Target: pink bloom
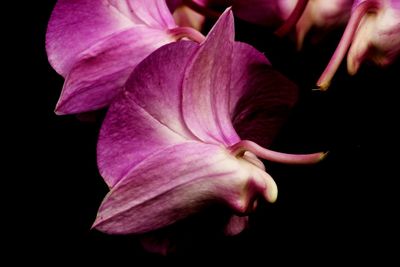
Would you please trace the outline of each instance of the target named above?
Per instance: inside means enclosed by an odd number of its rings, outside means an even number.
[[[295,33],[298,48],[300,48],[306,35],[311,28],[330,29],[334,28],[340,25],[345,24],[350,15],[351,8],[353,0],[333,0],[329,1],[323,0],[233,0],[233,6],[235,15],[245,20],[257,24],[277,28],[276,34],[282,36],[287,34],[292,31]]]
[[[400,50],[400,0],[359,0],[355,2],[352,15],[341,40],[331,60],[317,83],[323,89],[328,88],[333,77],[340,64],[347,52],[347,66],[349,74],[355,74],[358,70],[363,61],[369,60],[381,66],[387,65],[391,63],[398,57]]]
[[[325,154],[293,155],[280,153],[263,148],[259,144],[268,144],[282,117],[271,110],[286,110],[293,105],[296,94],[295,87],[282,76],[272,71],[266,58],[249,45],[234,42],[233,15],[228,9],[221,17],[204,42],[199,45],[193,42],[183,41],[166,45],[152,53],[136,67],[126,84],[125,89],[115,100],[110,107],[101,130],[98,145],[98,164],[100,172],[110,189],[99,209],[94,227],[104,232],[114,234],[140,234],[163,228],[217,203],[225,205],[233,214],[226,233],[237,234],[246,226],[246,216],[253,208],[254,201],[260,197],[272,203],[277,199],[277,186],[258,157],[278,162],[304,164],[318,162]],[[252,138],[251,142],[243,138]]]

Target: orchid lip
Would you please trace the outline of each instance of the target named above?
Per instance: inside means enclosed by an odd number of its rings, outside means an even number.
[[[231,154],[237,157],[242,157],[246,151],[252,152],[252,153],[261,158],[267,160],[274,162],[286,164],[312,164],[317,163],[322,160],[327,156],[328,152],[321,152],[309,154],[290,154],[278,152],[264,148],[253,142],[248,140],[243,140],[229,147]]]
[[[317,82],[317,86],[322,90],[327,90],[330,85],[332,79],[340,65],[351,44],[353,40],[359,25],[362,19],[366,13],[373,11],[378,7],[379,3],[376,1],[364,1],[357,6],[354,11],[351,17],[340,41],[331,59]]]

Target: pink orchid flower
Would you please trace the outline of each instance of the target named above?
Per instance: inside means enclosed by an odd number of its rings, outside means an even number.
[[[90,111],[108,106],[114,97],[119,93],[135,66],[152,52],[163,45],[187,37],[199,42],[205,39],[200,33],[190,28],[177,26],[164,0],[59,0],[52,13],[48,26],[46,40],[46,48],[49,61],[55,70],[64,77],[65,81],[61,95],[56,107],[56,114],[70,114]]]
[[[234,26],[232,13],[229,8],[220,18],[201,45],[192,42],[184,41],[168,44],[155,51],[137,66],[126,83],[125,90],[117,97],[110,107],[101,129],[98,144],[98,164],[100,172],[110,189],[100,207],[93,227],[101,231],[112,234],[141,234],[168,226],[216,203],[223,204],[232,211],[232,217],[226,233],[237,234],[246,226],[246,214],[252,210],[254,202],[259,196],[272,203],[277,199],[277,186],[258,158],[284,163],[305,164],[317,162],[323,158],[324,153],[301,155],[284,154],[266,149],[253,141],[260,140],[260,144],[269,143],[270,131],[275,129],[276,121],[280,120],[272,110],[277,107],[289,109],[293,104],[296,94],[295,87],[282,76],[272,71],[266,58],[251,46],[234,41]],[[264,129],[252,135],[254,129]],[[242,139],[255,137],[252,141]]]
[[[341,62],[347,53],[347,66],[349,74],[355,74],[364,60],[369,60],[381,66],[385,66],[391,63],[398,57],[400,50],[400,0],[357,0],[354,5],[352,15],[340,42],[335,52],[317,84],[322,89],[327,89]]]

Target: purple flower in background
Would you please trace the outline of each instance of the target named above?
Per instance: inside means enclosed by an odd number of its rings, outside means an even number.
[[[248,45],[234,41],[233,15],[228,9],[221,17],[204,42],[199,45],[193,42],[182,41],[166,45],[152,53],[136,67],[126,84],[125,88],[110,106],[102,127],[98,143],[98,164],[100,171],[110,190],[100,206],[94,227],[104,232],[114,234],[140,234],[168,226],[216,203],[223,204],[233,212],[227,232],[233,234],[239,233],[246,225],[246,216],[253,208],[254,202],[259,196],[272,203],[277,197],[277,186],[257,157],[278,162],[304,164],[317,162],[323,158],[323,153],[304,155],[289,155],[268,150],[259,145],[268,145],[282,118],[280,110],[287,110],[293,105],[296,98],[296,88],[282,76],[271,70],[268,62],[264,56]]]
[[[347,66],[349,74],[355,74],[363,61],[369,60],[381,66],[387,65],[393,62],[399,54],[400,50],[400,0],[357,0],[354,4],[352,15],[340,42],[331,60],[317,83],[320,88],[327,89],[334,75],[341,63],[347,52]]]
[[[95,110],[109,105],[113,98],[119,93],[135,66],[152,52],[163,45],[187,37],[200,42],[205,38],[198,32],[190,28],[177,26],[165,2],[158,0],[59,0],[54,9],[48,25],[46,40],[46,47],[49,60],[54,69],[66,79],[56,109],[56,114],[71,114]]]
[[[312,28],[317,28],[320,32],[324,33],[327,31],[337,28],[346,24],[351,14],[351,10],[352,6],[354,0],[333,0],[329,1],[323,0],[310,0],[307,5],[302,15],[299,19],[296,25],[296,33],[297,47],[301,48],[303,42],[306,35]]]
[[[235,15],[247,21],[261,25],[278,28],[275,32],[278,36],[283,36],[292,31],[295,33],[298,48],[301,48],[304,38],[311,28],[327,29],[331,29],[345,23],[349,17],[353,0],[333,0],[329,1],[323,0],[239,0],[233,0],[233,7]]]

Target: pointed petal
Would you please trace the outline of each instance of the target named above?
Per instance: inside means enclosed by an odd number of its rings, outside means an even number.
[[[247,44],[236,42],[234,48],[234,55],[232,63],[232,74],[230,104],[230,112],[234,126],[241,139],[246,139],[251,140],[264,147],[268,147],[284,122],[297,99],[298,91],[296,85],[279,73],[272,69],[264,55]]]
[[[163,45],[173,41],[173,40],[166,32],[149,28],[145,26],[136,26],[124,31],[120,32],[94,45],[80,54],[77,60],[66,79],[63,90],[56,108],[57,114],[70,114],[90,111],[98,109],[109,105],[112,99],[119,93],[135,66],[156,49]]]
[[[49,60],[54,69],[59,73],[65,77],[77,59],[78,54],[110,35],[114,34],[127,29],[137,24],[141,24],[158,29],[175,28],[172,17],[163,1],[149,0],[132,1],[122,0],[58,0],[56,5],[53,11],[48,25],[46,37],[46,48]],[[143,5],[139,10],[135,7],[140,3]],[[137,9],[129,9],[130,5],[136,8]],[[156,8],[150,8],[149,5],[153,5]],[[146,15],[145,12],[151,12]]]
[[[129,170],[150,155],[161,151],[169,146],[190,138],[191,134],[185,127],[180,110],[181,85],[186,64],[198,46],[194,43],[181,41],[167,45],[153,53],[138,65],[127,84],[127,90],[115,100],[111,106],[103,123],[99,138],[97,151],[98,165],[101,174],[110,187],[114,186]]]
[[[214,202],[228,202],[235,206],[235,200],[240,200],[241,193],[249,175],[248,171],[240,166],[235,158],[231,156],[223,149],[216,145],[211,145],[190,141],[171,147],[162,152],[147,159],[135,168],[114,187],[106,197],[101,206],[94,227],[104,232],[121,234],[134,233],[142,233],[154,230],[166,226],[197,212],[205,206]]]
[[[185,122],[194,135],[204,142],[219,144],[230,145],[237,142],[239,139],[231,123],[229,115],[229,90],[231,66],[234,38],[234,28],[232,12],[228,9],[220,18],[214,27],[210,32],[205,42],[201,44],[200,48],[189,65],[185,74],[183,85],[183,105],[182,109]]]
[[[247,212],[255,199],[260,195],[270,202],[275,201],[277,194],[276,184],[268,174],[243,160],[238,160],[218,145],[212,145],[194,141],[188,141],[170,147],[161,152],[149,157],[133,169],[118,183],[114,186],[104,200],[100,208],[95,222],[93,226],[103,232],[114,234],[139,234],[165,227],[203,209],[208,206],[217,203],[225,204],[232,209],[234,213],[243,214]]]

